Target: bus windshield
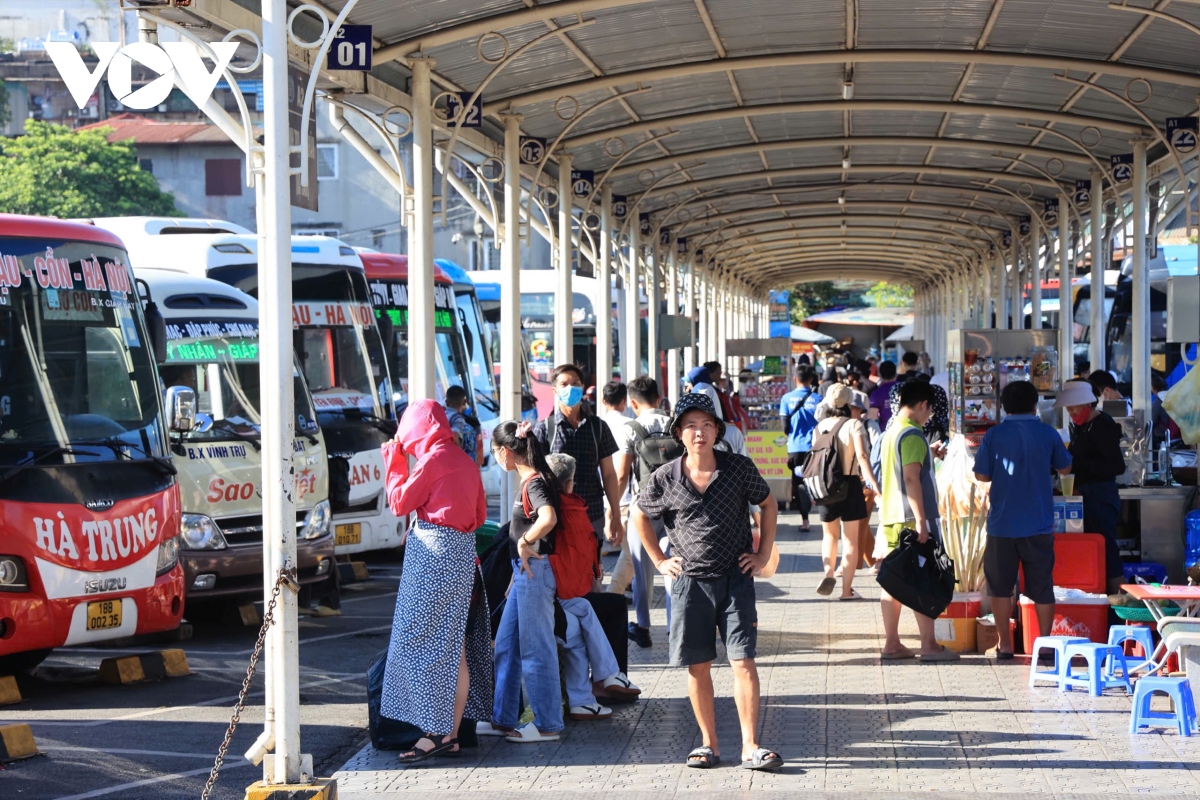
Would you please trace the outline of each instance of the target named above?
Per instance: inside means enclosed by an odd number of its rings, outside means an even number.
[[[15,238],[0,240],[0,465],[43,464],[150,459],[167,456],[159,414],[158,384],[139,302],[123,251],[115,247],[91,243]]]
[[[477,411],[477,416],[483,421],[490,421],[499,417],[498,393],[489,356],[489,345],[484,333],[483,322],[473,286],[455,289],[457,312],[467,348],[471,374],[471,380],[475,395],[474,405]]]
[[[167,360],[158,369],[165,386],[185,386],[196,391],[196,427],[182,435],[185,439],[203,441],[233,440],[259,437],[261,429],[258,352],[258,323],[253,320],[195,320],[185,323],[167,322]],[[297,435],[313,435],[319,430],[311,399],[298,369],[294,373],[294,386]]]

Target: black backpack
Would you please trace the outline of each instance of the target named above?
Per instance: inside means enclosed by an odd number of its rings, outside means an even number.
[[[812,450],[806,455],[801,476],[814,504],[828,506],[843,502],[849,496],[849,484],[842,468],[842,462],[837,434],[848,419],[842,419],[829,431],[817,434]]]
[[[681,457],[685,451],[683,445],[674,439],[668,431],[651,434],[636,420],[631,420],[627,423],[634,433],[634,451],[636,455],[635,474],[640,488],[658,468]]]

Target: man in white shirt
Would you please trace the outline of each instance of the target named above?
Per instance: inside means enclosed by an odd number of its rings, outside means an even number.
[[[602,386],[600,399],[601,407],[600,417],[608,426],[616,442],[620,445],[623,435],[622,431],[625,425],[633,416],[628,409],[627,390],[625,384],[614,380]],[[619,546],[620,557],[614,569],[609,591],[622,595],[632,579],[632,564],[629,558],[627,536]],[[626,487],[621,493],[619,514],[622,520],[626,519],[631,498],[630,493]],[[605,553],[618,551],[617,546],[605,544]]]
[[[618,450],[613,459],[619,483],[619,491],[628,491],[634,501],[641,487],[638,474],[644,475],[653,466],[639,456],[637,444],[649,437],[669,436],[670,416],[659,409],[660,394],[657,382],[648,376],[638,376],[627,385],[628,400],[636,416],[633,423],[627,423],[617,437]],[[640,647],[647,648],[652,646],[649,612],[656,570],[637,537],[626,537],[629,544],[629,553],[632,564],[632,587],[635,621],[628,624],[628,636]],[[666,534],[661,520],[653,521],[659,538]]]

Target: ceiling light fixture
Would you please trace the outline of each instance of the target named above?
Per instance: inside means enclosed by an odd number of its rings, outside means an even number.
[[[845,171],[851,168],[851,159],[847,156],[842,159],[842,167]]]
[[[848,101],[853,99],[854,95],[854,85],[853,81],[847,80],[842,83],[842,95],[843,99]]]

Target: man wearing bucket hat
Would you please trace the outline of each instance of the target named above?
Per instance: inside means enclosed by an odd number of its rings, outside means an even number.
[[[734,693],[742,734],[741,766],[748,769],[777,769],[784,764],[779,754],[757,744],[759,681],[755,665],[757,622],[753,576],[765,568],[776,534],[777,505],[754,463],[747,457],[714,449],[725,427],[708,395],[688,393],[679,400],[670,427],[671,435],[684,445],[685,454],[655,471],[642,488],[630,521],[657,570],[673,580],[670,633],[670,664],[689,668],[688,693],[702,736],[702,744],[687,756],[688,767],[707,769],[720,762],[711,667],[717,655],[716,632],[721,631],[734,679]],[[754,552],[747,508],[750,503],[763,507],[759,552]],[[674,557],[663,555],[650,520],[662,519]]]
[[[1109,593],[1119,593],[1124,577],[1117,537],[1117,524],[1120,512],[1120,498],[1116,478],[1125,473],[1126,467],[1120,447],[1122,428],[1107,414],[1097,408],[1098,398],[1091,383],[1081,380],[1065,382],[1055,404],[1055,408],[1065,408],[1071,420],[1069,450],[1072,456],[1075,489],[1082,496],[1085,530],[1104,535],[1106,545],[1106,576]]]

